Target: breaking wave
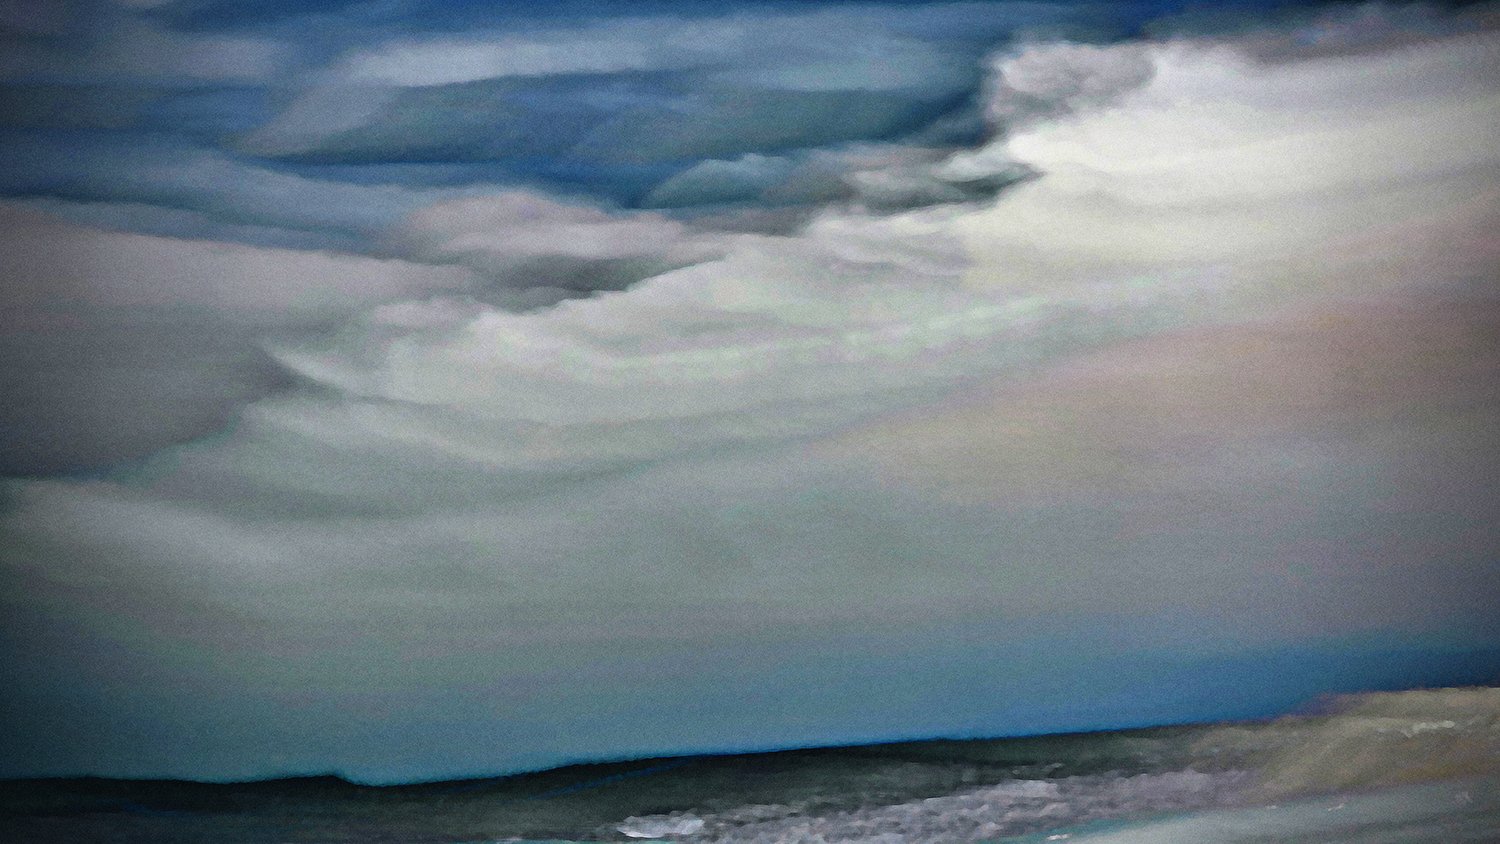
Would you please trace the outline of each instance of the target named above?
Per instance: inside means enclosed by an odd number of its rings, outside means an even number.
[[[600,833],[607,836],[735,843],[803,842],[877,844],[975,842],[1033,835],[1105,821],[1120,821],[1170,813],[1201,813],[1167,822],[1185,838],[1150,838],[1149,830],[1058,833],[1040,840],[1234,840],[1260,832],[1334,835],[1375,824],[1397,831],[1415,823],[1432,824],[1457,811],[1458,830],[1493,829],[1500,823],[1500,801],[1474,798],[1475,793],[1493,794],[1500,783],[1500,687],[1361,694],[1336,699],[1327,705],[1330,714],[1291,716],[1267,723],[1200,727],[1162,735],[1138,744],[1134,759],[1115,758],[1116,769],[1095,774],[1011,779],[962,791],[886,804],[819,810],[816,803],[838,802],[838,794],[800,803],[747,805],[717,812],[680,811],[664,815],[629,818]],[[1111,739],[1103,733],[1095,738],[1101,745]]]

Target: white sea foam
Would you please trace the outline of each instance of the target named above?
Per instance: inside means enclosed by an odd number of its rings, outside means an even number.
[[[1215,844],[1303,844],[1312,840],[1325,844],[1405,844],[1409,842],[1472,842],[1478,844],[1500,840],[1500,782],[1491,780],[1411,786],[1297,801],[1281,805],[1204,811],[1105,829],[1075,829],[1046,835],[1042,840],[1064,840],[1072,844],[1172,844],[1176,842],[1211,842]]]
[[[864,844],[907,842],[976,841],[1022,834],[1099,819],[1139,813],[1178,810],[1217,803],[1243,785],[1247,774],[1235,771],[1212,773],[1185,770],[1154,774],[1118,774],[1070,777],[1053,780],[1013,780],[955,794],[930,797],[904,803],[809,815],[794,807],[755,806],[703,818],[700,830],[676,832],[677,836],[704,842],[860,842]],[[639,828],[667,830],[673,822],[672,816],[634,820]],[[647,819],[655,825],[640,826]]]
[[[616,827],[620,832],[630,838],[651,839],[691,835],[701,830],[705,824],[704,820],[689,814],[674,814],[666,816],[638,817],[628,818]]]
[[[1140,773],[1127,770],[1052,779],[1015,779],[950,794],[842,810],[817,810],[804,805],[755,805],[700,815],[684,813],[630,819],[618,828],[629,835],[728,844],[815,842],[819,844],[932,844],[1036,836],[1028,839],[1111,842],[1222,841],[1292,842],[1297,841],[1399,842],[1416,829],[1448,829],[1456,841],[1481,841],[1481,833],[1500,829],[1500,688],[1432,690],[1348,696],[1333,703],[1335,715],[1288,717],[1270,723],[1203,728],[1189,744],[1179,770]],[[1172,819],[1101,831],[1087,825],[1163,814],[1173,813]]]

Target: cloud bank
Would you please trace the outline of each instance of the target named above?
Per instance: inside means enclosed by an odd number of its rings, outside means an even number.
[[[1294,32],[1007,46],[988,60],[988,140],[962,151],[929,144],[770,157],[770,145],[721,149],[697,137],[678,195],[813,183],[818,155],[842,156],[805,223],[767,230],[587,204],[514,188],[393,204],[378,258],[103,232],[14,212],[13,253],[33,267],[19,294],[25,309],[196,307],[238,323],[323,318],[331,327],[262,334],[262,347],[295,381],[247,405],[229,429],[101,477],[10,482],[3,517],[4,635],[15,660],[7,711],[68,707],[81,723],[130,722],[89,741],[26,746],[36,770],[215,776],[329,765],[371,778],[502,769],[600,755],[1109,723],[1117,690],[1085,681],[1111,659],[1162,659],[1164,676],[1217,654],[1391,632],[1465,644],[1494,641],[1494,405],[1494,359],[1500,40],[1474,19],[1332,14]],[[548,29],[517,54],[450,38],[405,40],[347,54],[331,75],[408,93],[484,83],[530,74],[708,71],[687,30],[621,23],[686,45],[652,54],[621,45],[578,60]],[[733,82],[808,97],[822,46],[808,31],[772,77],[736,65]],[[840,53],[855,87],[875,94],[909,84]],[[662,117],[651,110],[599,143],[618,151]],[[385,105],[364,103],[336,119],[360,128]],[[1220,698],[1176,715],[1223,715]],[[910,675],[952,706],[896,681]],[[559,301],[544,290],[599,290]],[[938,203],[880,199],[941,193]],[[1021,694],[1035,709],[993,702]]]

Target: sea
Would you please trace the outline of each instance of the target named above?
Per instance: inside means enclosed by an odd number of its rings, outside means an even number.
[[[333,776],[232,783],[91,779],[37,779],[0,782],[0,842],[213,842],[217,844],[289,844],[293,842],[468,844],[617,841],[866,843],[991,842],[1122,844],[1173,842],[1392,844],[1399,842],[1500,842],[1500,687],[1369,693],[1327,699],[1309,711],[1273,720],[982,740],[938,740],[744,754],[658,758],[572,766],[510,776],[404,785],[362,785]]]

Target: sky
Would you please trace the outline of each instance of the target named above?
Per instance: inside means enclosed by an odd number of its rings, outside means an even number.
[[[581,760],[941,736],[989,736],[1274,714],[1329,691],[1500,680],[1500,7],[1484,3],[696,2],[494,4],[452,0],[0,0],[0,718],[0,776],[81,775],[223,779],[334,771],[372,783],[498,773]]]

